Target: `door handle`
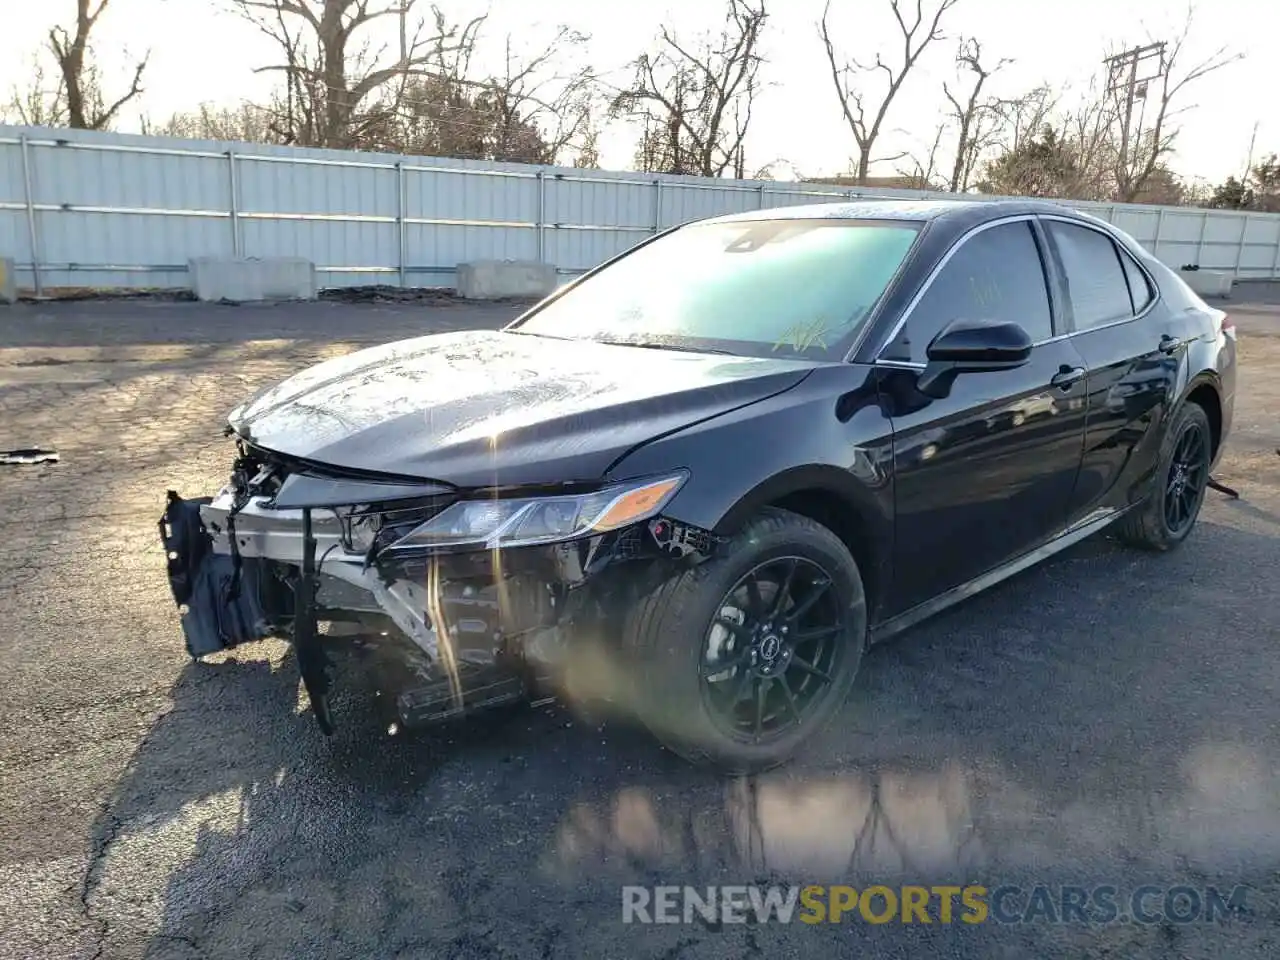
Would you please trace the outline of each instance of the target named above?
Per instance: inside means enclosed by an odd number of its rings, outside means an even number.
[[[1060,367],[1058,372],[1051,379],[1050,384],[1064,391],[1069,390],[1071,386],[1085,377],[1087,370],[1083,367],[1071,367],[1064,364]]]
[[[1167,334],[1163,334],[1160,339],[1158,349],[1165,354],[1173,354],[1188,341],[1185,341]]]

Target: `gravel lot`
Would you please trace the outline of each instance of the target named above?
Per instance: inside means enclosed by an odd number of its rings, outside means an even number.
[[[223,480],[230,452],[219,431],[226,410],[253,388],[334,353],[419,332],[500,325],[517,308],[395,303],[239,307],[136,301],[0,307],[0,447],[54,446],[59,465],[0,467],[0,957],[449,957],[472,958],[838,956],[1271,958],[1280,955],[1280,463],[1280,310],[1275,293],[1259,290],[1231,306],[1242,332],[1243,369],[1235,432],[1220,478],[1242,492],[1236,503],[1211,492],[1201,524],[1186,548],[1164,557],[1137,555],[1098,537],[871,652],[845,712],[796,764],[766,777],[727,781],[692,771],[640,734],[543,708],[427,736],[387,736],[374,704],[354,694],[336,704],[340,732],[327,741],[299,706],[296,670],[282,644],[259,644],[219,663],[192,664],[185,656],[155,531],[166,488],[202,494]],[[816,881],[837,876],[851,883],[1056,883],[1250,888],[1247,914],[1226,924],[738,925],[622,925],[620,884]]]

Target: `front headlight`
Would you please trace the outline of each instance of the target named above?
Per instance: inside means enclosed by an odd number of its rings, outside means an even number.
[[[511,499],[467,500],[457,502],[389,546],[392,552],[413,548],[469,546],[490,549],[548,543],[617,529],[654,516],[669,502],[687,478],[684,473],[618,484],[588,494]]]

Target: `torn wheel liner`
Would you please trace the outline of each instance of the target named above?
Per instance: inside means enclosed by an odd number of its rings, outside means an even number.
[[[194,659],[247,642],[259,640],[278,633],[280,615],[290,613],[278,581],[267,563],[257,559],[241,560],[211,551],[211,539],[200,518],[200,508],[210,502],[209,498],[184,500],[171,490],[166,511],[160,522],[161,538],[167,555],[170,586],[180,610],[187,650]],[[274,617],[267,612],[274,608],[277,612]]]

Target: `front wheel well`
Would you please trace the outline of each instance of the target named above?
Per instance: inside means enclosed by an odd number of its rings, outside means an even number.
[[[1188,403],[1194,403],[1204,409],[1209,422],[1211,437],[1211,458],[1216,456],[1222,439],[1222,416],[1221,401],[1217,391],[1211,383],[1201,383],[1190,392],[1186,398]]]
[[[818,488],[794,491],[771,501],[768,505],[807,517],[832,531],[847,547],[858,565],[869,610],[874,610],[880,597],[881,575],[879,560],[875,555],[871,534],[864,520],[841,496],[828,490]]]

